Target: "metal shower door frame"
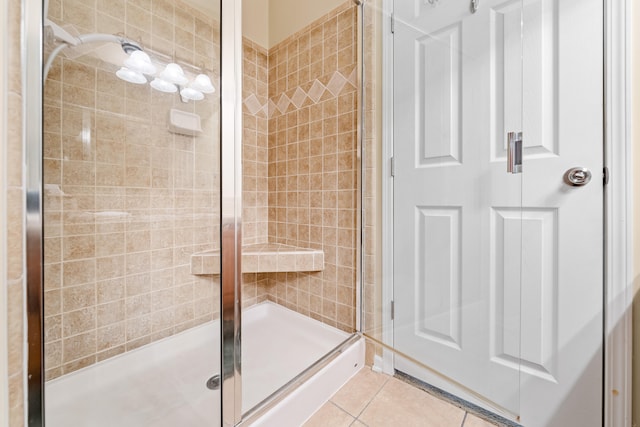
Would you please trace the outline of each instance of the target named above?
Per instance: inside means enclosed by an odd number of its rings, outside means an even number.
[[[43,59],[43,18],[44,0],[23,0],[22,53],[22,79],[24,95],[23,104],[23,144],[26,173],[25,178],[26,191],[25,212],[26,307],[27,345],[26,351],[27,391],[26,414],[28,427],[39,427],[45,425],[44,408],[44,382],[43,275],[43,226],[42,199],[43,165],[42,156],[43,138],[42,133],[43,105],[43,83],[42,79]]]
[[[240,314],[242,195],[242,134],[241,85],[242,73],[241,0],[222,0],[221,9],[221,179],[221,263],[222,281],[221,304],[221,335],[222,425],[235,426],[241,419],[241,318]],[[27,426],[32,427],[45,426],[44,395],[43,310],[43,228],[42,198],[43,166],[42,162],[43,44],[44,0],[22,0],[24,9],[22,35],[22,79],[24,86],[23,117],[31,119],[23,124],[23,145],[25,152],[25,183],[27,188],[25,229],[26,233],[25,251],[26,255],[26,318],[28,339],[26,352],[27,370]]]
[[[222,0],[221,5],[221,244],[221,308],[220,312],[221,342],[221,425],[228,427],[237,425],[242,419],[241,319],[242,194],[242,48],[242,0]]]

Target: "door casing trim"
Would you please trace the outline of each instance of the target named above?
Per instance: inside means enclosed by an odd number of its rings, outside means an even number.
[[[632,0],[604,0],[605,15],[604,58],[605,91],[604,95],[605,117],[604,153],[606,166],[609,172],[609,183],[605,188],[605,261],[605,278],[604,336],[605,352],[603,393],[604,397],[604,425],[608,427],[621,427],[631,425],[631,401],[632,397],[631,376],[632,336],[631,320],[633,273],[633,251],[632,230],[633,211],[631,152],[632,148],[631,127],[631,57],[630,40]]]

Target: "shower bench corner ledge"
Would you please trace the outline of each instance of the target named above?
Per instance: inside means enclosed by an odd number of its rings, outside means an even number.
[[[301,248],[282,244],[267,243],[263,244],[245,245],[242,249],[242,273],[291,272],[315,272],[324,270],[324,252],[319,249]],[[220,275],[220,249],[214,249],[195,253],[191,255],[191,275]]]

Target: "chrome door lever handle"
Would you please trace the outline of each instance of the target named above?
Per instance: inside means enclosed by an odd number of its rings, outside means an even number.
[[[575,167],[566,171],[563,178],[566,184],[573,186],[583,186],[589,183],[592,177],[592,173],[587,168],[579,167]]]

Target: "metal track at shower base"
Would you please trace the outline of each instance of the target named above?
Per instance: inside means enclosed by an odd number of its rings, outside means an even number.
[[[359,334],[355,333],[348,338],[328,353],[302,372],[248,411],[243,417],[242,421],[237,425],[245,427],[250,425],[296,390],[317,373],[343,353],[362,338]]]
[[[468,413],[488,421],[499,427],[523,427],[522,425],[510,420],[472,403],[465,400],[457,396],[425,382],[401,371],[395,370],[395,377],[398,379],[441,399],[446,401]]]
[[[380,346],[389,351],[396,356],[401,357],[422,368],[428,371],[443,380],[457,387],[500,413],[503,418],[509,417],[516,421],[520,421],[520,415],[491,400],[457,381],[447,376],[433,368],[423,363],[372,337],[363,332],[363,337],[375,344]]]

